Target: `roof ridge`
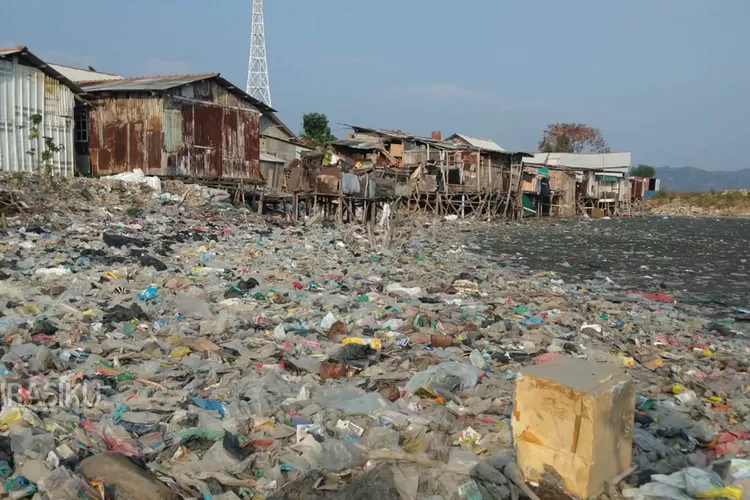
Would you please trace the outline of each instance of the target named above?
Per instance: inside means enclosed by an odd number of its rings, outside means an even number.
[[[460,133],[456,134],[462,137],[465,137],[473,139],[488,141],[493,142],[497,142],[492,139],[488,138],[473,136],[465,134]]]
[[[125,82],[132,81],[155,80],[159,80],[177,78],[190,78],[199,77],[214,78],[220,76],[220,73],[194,73],[192,74],[182,74],[162,75],[158,75],[135,77],[125,77],[114,80],[109,79],[101,80],[85,80],[77,82],[80,85],[90,85],[95,83],[110,82]]]
[[[8,47],[0,47],[0,52],[20,51],[27,50],[28,50],[28,47],[24,45],[16,45],[18,46]]]
[[[112,76],[116,76],[120,78],[124,78],[117,74],[94,70],[90,70],[86,68],[79,68],[81,67],[67,65],[54,62],[47,62],[48,64],[61,67],[83,71],[90,72],[107,75]]]

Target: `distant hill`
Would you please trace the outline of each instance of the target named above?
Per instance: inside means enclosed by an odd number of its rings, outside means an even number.
[[[661,179],[661,190],[673,192],[693,192],[722,191],[726,189],[750,189],[750,169],[745,169],[734,171],[708,171],[693,167],[660,167],[655,169],[657,178]]]

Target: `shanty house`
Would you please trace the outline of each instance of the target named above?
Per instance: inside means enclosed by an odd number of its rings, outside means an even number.
[[[113,79],[91,82],[79,82],[91,106],[88,116],[87,152],[90,156],[91,172],[95,175],[108,175],[140,168],[148,175],[155,175],[207,179],[242,179],[248,181],[262,181],[260,166],[260,115],[274,111],[216,73],[202,74]]]
[[[530,167],[548,167],[573,173],[576,177],[576,203],[581,210],[586,212],[596,209],[602,209],[609,213],[618,213],[622,205],[629,204],[631,184],[628,178],[631,162],[631,153],[627,152],[620,153],[536,153],[533,158],[524,159],[524,164]]]
[[[261,115],[260,122],[261,151],[277,157],[283,160],[286,165],[296,159],[300,159],[303,153],[315,149],[301,143],[299,139],[279,118],[274,112],[268,112]]]
[[[301,144],[297,136],[272,112],[266,112],[260,116],[261,171],[266,183],[266,187],[273,190],[278,190],[282,189],[285,172],[293,161],[301,159],[303,153],[308,152],[315,149]]]
[[[520,174],[522,159],[532,155],[524,152],[509,152],[492,140],[476,138],[464,134],[456,133],[445,139],[464,148],[462,155],[464,185],[467,181],[472,185],[482,186],[486,189],[498,189],[509,192],[515,190],[517,184],[516,180]]]
[[[47,150],[44,140],[47,136],[53,141],[56,151],[48,150],[51,154],[50,169],[53,175],[72,176],[75,172],[74,126],[74,111],[76,98],[84,93],[81,88],[33,54],[24,46],[0,49],[0,170],[7,172],[41,173],[43,166],[42,153]],[[33,117],[39,117],[38,137],[30,139]]]
[[[475,138],[462,134],[456,133],[447,138],[446,140],[459,144],[463,144],[468,148],[491,152],[496,152],[500,153],[505,152],[505,149],[492,140]]]

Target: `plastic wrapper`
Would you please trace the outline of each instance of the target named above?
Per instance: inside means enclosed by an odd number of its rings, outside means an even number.
[[[178,293],[176,297],[176,307],[179,313],[191,318],[206,319],[211,318],[212,315],[210,307],[204,300],[184,293]]]
[[[404,388],[406,392],[412,394],[416,393],[420,388],[425,388],[441,396],[452,398],[455,392],[459,392],[476,386],[480,375],[480,371],[472,365],[463,363],[451,362],[445,362],[427,369],[414,375]]]
[[[53,498],[63,500],[100,500],[100,494],[84,480],[80,477],[72,473],[68,468],[63,466],[57,468],[48,475],[39,485],[39,490],[50,494]]]
[[[27,433],[25,434],[11,435],[11,448],[14,453],[21,454],[35,460],[44,460],[51,451],[55,449],[55,440],[53,435],[49,434],[40,434],[34,435]]]
[[[323,442],[320,451],[313,451],[311,456],[315,459],[317,466],[323,469],[336,472],[363,465],[365,461],[363,448],[352,441],[330,439]]]
[[[654,500],[658,499],[689,500],[697,498],[706,499],[721,499],[742,500],[742,489],[726,486],[719,476],[715,473],[701,469],[690,467],[670,475],[656,474],[651,476],[652,481],[635,489],[624,490],[623,495],[627,498],[631,498],[635,500]]]
[[[336,319],[334,315],[330,312],[321,320],[320,327],[323,331],[328,331],[336,321]]]
[[[399,450],[399,445],[400,433],[397,431],[386,427],[378,426],[367,428],[361,438],[363,445],[372,450],[387,449],[396,451]]]
[[[449,455],[448,465],[452,472],[459,472],[468,475],[472,472],[471,471],[481,460],[478,456],[470,451],[464,450],[460,448],[451,448]]]
[[[37,415],[27,408],[18,406],[5,406],[0,413],[0,431],[5,431],[10,427],[15,425],[35,427],[42,427],[42,422]]]
[[[379,410],[386,410],[393,409],[393,405],[377,393],[368,393],[358,389],[348,388],[342,389],[332,389],[323,392],[318,401],[320,405],[338,409],[347,414],[369,414]]]

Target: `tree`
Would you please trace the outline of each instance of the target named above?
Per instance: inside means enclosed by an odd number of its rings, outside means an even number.
[[[327,117],[324,113],[308,113],[303,116],[303,130],[301,134],[301,138],[314,146],[325,146],[329,143],[336,140],[336,137],[332,134]]]
[[[652,166],[643,164],[639,164],[637,167],[633,167],[630,172],[630,177],[641,177],[652,178],[656,177],[656,169]]]
[[[584,124],[566,123],[557,123],[546,126],[543,138],[539,142],[539,151],[544,152],[585,153],[585,152],[598,153],[606,153],[610,152],[610,148],[598,128],[591,127]]]

